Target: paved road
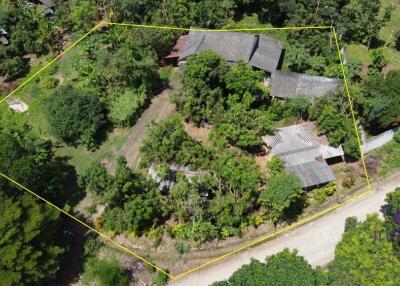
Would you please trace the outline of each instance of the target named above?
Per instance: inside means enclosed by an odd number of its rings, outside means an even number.
[[[251,257],[262,261],[267,256],[278,252],[285,248],[293,249],[297,249],[300,255],[304,256],[312,266],[324,265],[330,262],[334,257],[334,252],[336,244],[341,240],[341,236],[344,230],[345,219],[350,216],[355,216],[361,219],[365,219],[366,214],[379,211],[381,206],[387,193],[393,191],[395,187],[400,186],[400,181],[399,174],[395,174],[398,176],[392,176],[386,179],[384,183],[372,185],[374,192],[365,197],[341,207],[330,213],[324,216],[263,244],[228,257],[217,264],[211,265],[200,270],[192,273],[176,281],[172,281],[169,285],[178,286],[205,286],[217,281],[229,278],[231,274],[245,264],[249,263]]]

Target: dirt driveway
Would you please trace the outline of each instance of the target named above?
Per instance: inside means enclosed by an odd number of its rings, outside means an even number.
[[[148,108],[143,112],[141,116],[137,121],[133,128],[131,129],[131,133],[126,141],[121,148],[118,153],[126,158],[129,167],[134,168],[138,166],[139,162],[139,150],[147,134],[147,130],[146,126],[153,120],[159,122],[164,119],[168,117],[175,112],[175,105],[170,102],[170,95],[172,90],[169,87],[153,98]],[[109,166],[110,172],[114,173],[116,169],[116,163],[114,160]]]
[[[304,256],[309,263],[314,266],[321,266],[325,265],[334,259],[334,252],[336,244],[340,241],[344,229],[345,219],[350,216],[355,216],[361,219],[365,219],[367,214],[379,211],[384,202],[385,195],[392,191],[398,186],[400,186],[400,173],[397,173],[379,182],[373,184],[373,192],[362,198],[345,205],[326,215],[285,234],[257,246],[227,257],[218,263],[209,266],[189,274],[175,281],[171,281],[169,285],[174,286],[204,286],[212,284],[213,282],[223,280],[229,278],[232,273],[237,270],[243,265],[249,263],[251,258],[260,260],[264,260],[267,255],[271,255],[280,251],[286,248],[298,250],[300,255]]]

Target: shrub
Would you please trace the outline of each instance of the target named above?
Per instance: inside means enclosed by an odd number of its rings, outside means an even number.
[[[167,284],[168,280],[168,276],[164,273],[159,271],[158,270],[153,280],[153,283],[158,286],[162,286]]]
[[[85,264],[84,268],[83,281],[87,283],[96,281],[100,286],[107,286],[111,285],[116,286],[124,286],[128,284],[128,279],[124,271],[117,261],[112,261],[100,260],[96,258],[91,258]]]
[[[313,195],[314,199],[319,203],[321,203],[325,201],[327,197],[327,195],[324,189],[316,189],[315,191],[314,189]]]
[[[40,80],[40,87],[46,89],[52,89],[58,86],[59,82],[59,80],[55,78],[51,77],[45,77]]]
[[[13,57],[15,58],[5,59],[0,65],[0,75],[4,75],[8,81],[11,81],[23,76],[27,74],[29,70],[29,66],[26,60],[25,60],[21,57]]]
[[[180,254],[183,254],[189,252],[190,249],[190,245],[183,242],[178,242],[180,243],[176,243],[175,246],[176,251]]]
[[[355,183],[355,179],[352,173],[348,173],[343,179],[342,184],[343,187],[348,188],[352,187]]]
[[[110,121],[119,126],[130,126],[134,124],[136,120],[140,115],[149,100],[149,96],[143,91],[139,90],[127,90],[116,98],[113,102],[110,107],[110,111],[109,116]]]

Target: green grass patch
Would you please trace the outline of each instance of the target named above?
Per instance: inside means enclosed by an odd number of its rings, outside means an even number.
[[[347,45],[345,51],[346,51],[346,55],[348,60],[357,60],[361,61],[364,65],[368,65],[371,64],[371,60],[369,54],[368,48],[366,46],[359,44],[349,44],[351,45]]]
[[[383,49],[383,53],[389,65],[390,65],[392,70],[395,69],[400,69],[400,52],[388,47],[384,48]],[[400,26],[400,21],[399,24]]]
[[[382,9],[381,13],[383,17],[384,8],[391,6],[395,8],[390,11],[392,11],[390,20],[383,26],[379,32],[379,39],[385,42],[390,41],[395,32],[400,31],[400,2],[397,0],[383,0],[381,1],[382,5]]]
[[[380,176],[384,176],[388,174],[392,171],[396,169],[400,168],[400,144],[393,140],[391,141],[380,148],[376,150],[375,150],[370,154],[373,155],[378,156],[382,161],[382,165],[379,167],[378,171],[378,175]]]
[[[74,147],[72,146],[62,145],[56,149],[56,155],[62,157],[67,157],[69,163],[75,167],[78,174],[81,174],[87,169],[94,163],[99,162],[103,160],[110,162],[114,160],[118,155],[118,151],[126,140],[129,134],[129,129],[117,129],[109,134],[108,134],[107,138],[97,149],[93,150],[88,150],[83,146]]]

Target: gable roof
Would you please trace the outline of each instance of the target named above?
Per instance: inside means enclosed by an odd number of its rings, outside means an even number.
[[[264,136],[262,139],[271,149],[272,154],[281,158],[287,170],[292,172],[298,176],[302,182],[305,188],[329,182],[335,180],[335,177],[325,160],[344,155],[342,147],[335,148],[326,144],[324,137],[319,136],[313,131],[309,122],[300,124],[293,125],[276,129],[276,134]]]
[[[328,91],[334,91],[338,89],[340,82],[340,80],[334,78],[330,78],[317,76],[314,76],[293,72],[276,70],[271,76],[271,97],[292,98],[296,96],[303,95],[313,97],[317,97],[325,95]]]
[[[214,51],[224,57],[227,61],[232,63],[241,60],[251,65],[269,72],[275,71],[279,62],[282,50],[282,43],[270,37],[264,36],[258,36],[251,34],[233,32],[197,31],[189,30],[189,40],[186,48],[179,58],[179,61],[186,59],[189,56],[201,51],[210,50]]]

